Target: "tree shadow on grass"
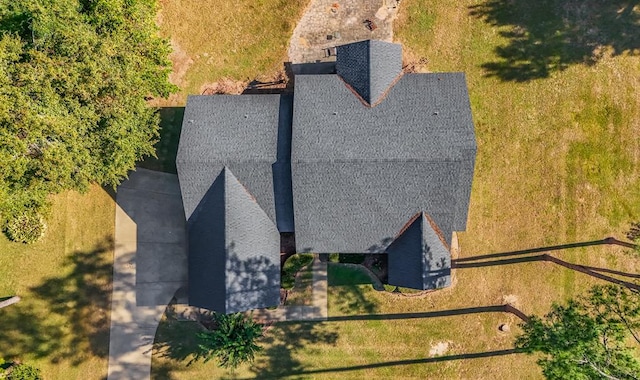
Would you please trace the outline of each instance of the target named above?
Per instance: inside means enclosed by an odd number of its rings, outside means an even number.
[[[470,7],[470,14],[485,21],[492,26],[501,27],[500,35],[508,39],[508,43],[495,49],[498,60],[481,64],[488,76],[494,76],[506,81],[524,82],[535,79],[546,78],[554,71],[562,71],[575,64],[594,65],[605,55],[640,54],[640,0],[542,0],[538,1],[518,0],[490,0],[481,4]]]
[[[303,371],[303,365],[295,356],[297,352],[307,346],[318,344],[326,344],[335,345],[338,338],[337,327],[326,323],[310,322],[283,322],[276,324],[270,328],[265,336],[265,349],[257,358],[251,369],[255,374],[256,378],[267,379],[275,379],[292,376]]]
[[[157,329],[153,346],[154,354],[160,357],[182,362],[186,361],[188,363],[192,361],[194,353],[198,351],[198,333],[204,331],[203,326],[194,321],[181,321],[165,319],[159,325]]]
[[[62,273],[58,276],[48,278],[40,285],[30,288],[31,294],[22,295],[22,302],[1,310],[0,351],[4,357],[21,357],[31,355],[37,358],[47,358],[54,363],[68,359],[73,365],[77,365],[88,359],[89,355],[101,357],[108,357],[111,299],[112,269],[111,253],[113,249],[113,242],[108,238],[91,250],[74,252],[65,261]]]
[[[349,267],[342,264],[329,263],[328,268],[328,278],[329,290],[331,294],[330,298],[336,301],[329,307],[335,307],[340,314],[368,314],[375,313],[378,309],[378,303],[366,296],[366,292],[373,291],[373,286],[370,278],[358,268]]]
[[[303,370],[302,364],[295,356],[296,352],[309,345],[318,344],[327,344],[334,345],[338,339],[337,327],[326,323],[310,322],[281,322],[268,327],[264,337],[258,342],[265,349],[257,354],[255,362],[251,366],[251,371],[255,373],[257,378],[277,379]],[[197,332],[203,331],[201,325],[195,322],[185,321],[165,320],[159,326],[156,334],[154,346],[154,355],[188,364],[193,358],[193,354],[198,348]],[[152,368],[153,377],[160,379],[172,379],[177,367],[168,363],[154,361]],[[225,379],[233,379],[237,377],[231,372],[226,375]]]
[[[177,172],[175,160],[176,160],[177,152],[184,115],[185,107],[163,107],[159,109],[160,119],[160,139],[155,145],[156,153],[157,157],[148,157],[136,165],[146,169],[176,174]]]
[[[277,325],[278,330],[269,337],[269,347],[265,353],[265,358],[257,361],[252,369],[257,378],[272,379],[308,379],[310,375],[337,372],[346,372],[407,365],[414,365],[438,363],[448,361],[503,356],[522,352],[512,348],[500,350],[421,358],[370,363],[361,365],[312,369],[305,369],[301,362],[295,358],[295,352],[306,346],[321,343],[335,344],[338,336],[335,331],[329,330],[335,322],[346,322],[364,320],[397,320],[445,317],[470,314],[485,313],[510,313],[524,321],[528,320],[527,316],[521,311],[510,305],[501,305],[485,306],[446,310],[432,312],[345,316],[331,317],[325,323],[282,323]]]
[[[392,361],[374,363],[362,365],[358,365],[346,367],[338,367],[301,371],[293,373],[289,376],[302,375],[307,375],[303,378],[309,378],[308,375],[337,372],[359,371],[364,370],[379,368],[408,365],[429,364],[457,360],[463,360],[492,357],[509,355],[521,353],[522,351],[515,349],[505,349],[503,350],[489,351],[474,353],[470,353],[454,355],[438,356],[434,357]]]

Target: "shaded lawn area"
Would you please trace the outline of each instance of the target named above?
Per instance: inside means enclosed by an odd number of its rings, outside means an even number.
[[[18,295],[23,299],[18,303],[0,310],[0,355],[6,359],[17,358],[41,368],[45,379],[75,379],[98,378],[106,376],[108,359],[115,204],[111,196],[99,186],[92,186],[89,193],[82,195],[69,191],[55,197],[46,235],[40,242],[30,245],[11,243],[2,234],[0,243],[0,297]]]
[[[312,296],[313,274],[312,268],[313,264],[313,254],[298,254],[291,257],[286,261],[283,267],[281,281],[281,287],[288,290],[285,305],[310,305],[312,301]]]
[[[430,0],[406,0],[401,6],[395,34],[412,60],[426,59],[428,71],[464,71],[467,77],[478,143],[478,151],[467,230],[459,235],[462,258],[561,244],[594,241],[610,235],[622,240],[630,222],[640,219],[640,168],[639,164],[640,136],[640,57],[627,49],[637,46],[638,33],[623,35],[618,32],[625,28],[638,28],[626,21],[637,19],[640,8],[636,2],[599,2],[595,9],[587,6],[595,2],[551,1],[535,2],[513,1],[462,1],[454,5]],[[439,307],[472,300],[479,304],[494,304],[509,296],[517,298],[521,309],[528,314],[546,312],[553,301],[560,301],[578,294],[598,280],[549,262],[507,264],[454,270],[454,287],[449,300],[438,295],[430,296]],[[640,273],[640,263],[620,246],[592,246],[549,253],[568,262],[629,273]],[[495,372],[494,378],[508,376],[508,365],[500,365],[500,361],[478,359],[461,367],[463,375],[479,367]],[[508,360],[525,377],[541,377],[540,371],[529,357],[516,355]],[[546,38],[555,32],[570,37],[575,22],[585,22],[578,30],[589,29],[593,35],[584,34],[584,44],[573,44],[570,39]],[[602,54],[592,61],[581,59],[591,45],[591,41],[600,41]],[[503,53],[520,51],[527,56],[509,58]],[[615,8],[621,10],[619,26],[612,18]],[[574,7],[588,16],[580,21]],[[557,22],[564,17],[566,23],[559,27]]]
[[[328,286],[354,286],[360,284],[370,284],[371,280],[368,274],[363,269],[359,268],[354,265],[350,266],[333,263],[328,263]]]
[[[282,269],[281,280],[281,287],[285,289],[289,289],[293,288],[296,280],[296,276],[299,272],[304,271],[306,275],[307,273],[311,273],[310,266],[313,260],[313,254],[298,254],[290,257],[284,264]]]
[[[270,327],[263,343],[265,348],[253,365],[242,366],[234,372],[224,371],[211,364],[196,363],[187,368],[188,357],[184,352],[194,345],[191,339],[199,329],[192,323],[164,321],[158,331],[156,342],[169,343],[180,348],[171,355],[174,359],[187,359],[173,361],[155,354],[152,367],[155,379],[223,378],[227,379],[260,378],[283,378],[360,379],[364,377],[381,378],[427,378],[431,376],[458,377],[462,361],[475,359],[475,355],[490,361],[512,363],[510,343],[512,336],[499,332],[497,328],[501,323],[515,324],[517,318],[506,313],[486,312],[453,311],[452,316],[445,317],[415,318],[426,310],[441,310],[428,299],[402,298],[396,294],[374,291],[371,285],[361,285],[363,278],[355,268],[334,266],[329,271],[329,277],[341,277],[342,286],[329,286],[329,322],[291,322],[277,323]],[[449,350],[438,358],[429,352],[441,341],[449,345]],[[370,314],[383,315],[378,319],[366,319]],[[486,376],[490,376],[491,372],[477,372]],[[349,271],[354,281],[349,283]],[[389,314],[395,314],[388,319],[383,316]],[[330,320],[341,316],[350,318]],[[338,267],[338,273],[330,273]]]
[[[184,107],[161,107],[158,111],[160,115],[160,137],[158,141],[155,145],[156,153],[156,157],[147,157],[142,161],[136,164],[137,166],[151,170],[159,171],[168,173],[177,174],[176,163],[176,159],[182,125],[185,109]]]
[[[568,0],[544,0],[533,2],[522,0],[494,0],[471,6],[471,14],[500,29],[500,35],[509,41],[494,49],[497,59],[482,64],[488,75],[497,77],[504,80],[521,81],[548,77],[555,71],[564,70],[574,64],[595,65],[605,56],[610,55],[640,54],[640,2],[636,0],[611,0],[607,1],[591,0],[574,1]]]

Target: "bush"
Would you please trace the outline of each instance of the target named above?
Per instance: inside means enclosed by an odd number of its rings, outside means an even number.
[[[365,255],[363,254],[339,254],[338,257],[338,262],[341,263],[361,264],[363,263],[365,259]]]
[[[42,216],[36,212],[28,212],[11,219],[6,226],[6,234],[9,239],[13,241],[27,244],[37,242],[44,234],[46,229],[46,225]]]
[[[5,378],[2,376],[8,375],[7,380],[42,380],[41,374],[39,369],[30,365],[26,364],[14,364],[8,369],[3,372],[0,372],[0,379]]]
[[[255,354],[263,349],[256,343],[263,336],[264,330],[263,326],[255,322],[252,318],[241,313],[229,314],[220,314],[216,313],[214,316],[215,327],[211,330],[197,334],[199,341],[199,350],[195,354],[195,360],[204,359],[205,363],[213,358],[217,359],[219,366],[225,368],[233,370],[243,363],[251,363],[254,359]]]

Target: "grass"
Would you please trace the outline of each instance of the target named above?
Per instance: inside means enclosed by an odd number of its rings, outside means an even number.
[[[42,369],[43,377],[47,379],[77,379],[106,377],[108,360],[112,264],[113,260],[114,202],[111,196],[100,187],[94,186],[85,196],[70,191],[54,197],[48,231],[42,240],[32,245],[26,245],[9,242],[3,235],[0,240],[0,297],[17,295],[22,298],[20,302],[0,310],[0,355],[6,359],[18,358]]]
[[[149,104],[160,108],[161,124],[161,136],[156,146],[157,158],[146,158],[139,166],[153,170],[176,173],[175,160],[187,96],[200,94],[210,85],[224,79],[246,82],[255,79],[268,81],[283,70],[289,40],[296,22],[307,4],[307,0],[266,0],[262,1],[242,0],[233,2],[178,0],[161,0],[158,19],[162,36],[170,40],[173,48],[171,59],[174,69],[169,79],[180,88],[179,92],[166,99],[154,99]]]
[[[638,25],[628,20],[640,12],[637,8],[616,13],[621,25],[612,24],[610,3],[587,1],[584,9],[570,9],[578,3],[553,0],[538,3],[521,0],[507,1],[467,0],[453,3],[430,0],[404,0],[395,27],[396,39],[404,45],[406,59],[426,62],[427,71],[465,71],[477,135],[478,151],[467,230],[459,235],[461,257],[465,257],[600,239],[610,235],[622,240],[630,222],[640,220],[640,94],[640,57],[632,50],[638,48],[636,33],[616,34]],[[330,286],[329,291],[329,316],[353,316],[354,319],[319,323],[285,323],[272,326],[263,351],[253,366],[244,366],[232,375],[210,365],[186,368],[183,363],[154,361],[154,372],[158,364],[174,370],[156,378],[260,377],[265,378],[463,378],[486,379],[513,377],[515,367],[521,379],[542,378],[534,357],[521,354],[495,355],[511,348],[514,336],[519,332],[516,316],[495,312],[469,313],[443,317],[373,320],[356,316],[371,314],[407,314],[407,318],[425,312],[497,305],[510,301],[527,314],[544,314],[552,304],[580,294],[598,280],[545,261],[454,269],[453,288],[411,298],[373,290],[370,285]],[[591,246],[551,253],[569,262],[639,274],[640,260],[616,246]],[[449,348],[440,361],[431,360],[430,348],[445,341]],[[595,26],[585,34],[579,19],[593,20]],[[512,325],[511,333],[502,333],[496,328],[504,322]],[[465,354],[486,353],[485,357],[470,358]]]
[[[285,304],[288,306],[295,305],[309,305],[312,300],[312,291],[313,273],[312,268],[313,254],[298,254],[291,257],[285,262],[282,273],[281,282],[281,287],[285,289],[289,290]]]
[[[187,94],[200,94],[204,85],[226,78],[242,81],[248,81],[257,78],[270,78],[283,69],[288,43],[296,22],[307,4],[307,0],[242,0],[231,2],[223,2],[211,0],[196,1],[188,0],[160,0],[160,11],[159,22],[163,36],[171,39],[174,51],[172,58],[175,70],[171,80],[181,88],[181,92],[167,102],[160,101],[158,105],[184,106]]]
[[[328,286],[349,286],[361,284],[371,284],[371,279],[364,269],[349,265],[349,266],[332,263],[328,263]]]
[[[313,254],[298,254],[290,257],[284,264],[282,270],[281,283],[281,287],[285,289],[290,289],[294,287],[296,275],[299,273],[298,272],[310,266],[313,260]]]

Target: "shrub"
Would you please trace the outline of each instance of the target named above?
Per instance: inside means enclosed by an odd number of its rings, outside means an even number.
[[[9,369],[4,373],[8,373],[7,380],[42,380],[41,374],[39,369],[33,366],[26,364],[15,364]]]
[[[42,216],[36,212],[26,212],[10,220],[6,227],[6,233],[8,238],[13,241],[27,244],[37,242],[44,234],[46,229],[46,225]]]
[[[252,318],[241,313],[229,314],[220,314],[216,313],[214,316],[214,326],[212,330],[207,331],[198,334],[199,344],[198,343],[199,351],[195,353],[195,360],[204,359],[204,363],[214,358],[217,359],[219,366],[233,370],[243,363],[248,362],[252,362],[256,353],[262,349],[256,342],[263,336],[263,326],[255,322]]]
[[[365,255],[363,254],[339,254],[338,257],[338,262],[342,263],[361,264],[363,263],[365,259]]]

